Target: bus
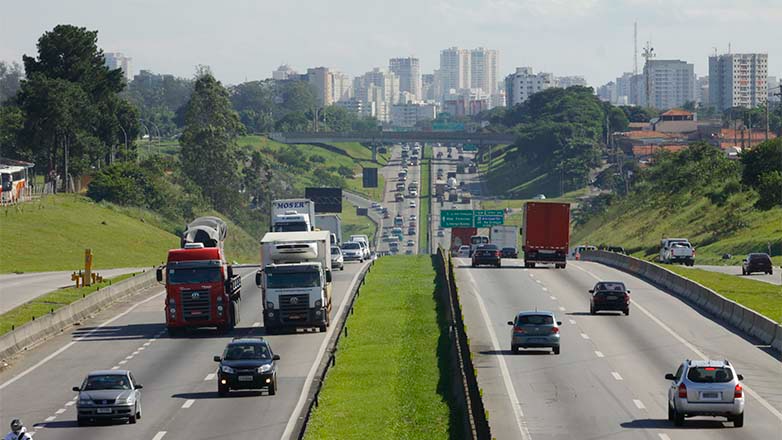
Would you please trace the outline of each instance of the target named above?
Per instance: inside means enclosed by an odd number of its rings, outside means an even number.
[[[34,165],[25,162],[6,160],[0,161],[0,203],[4,204],[15,203],[19,201],[24,195],[24,191],[28,186],[28,169]]]

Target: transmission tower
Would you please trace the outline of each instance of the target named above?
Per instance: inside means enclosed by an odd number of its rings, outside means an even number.
[[[642,54],[646,61],[644,70],[645,78],[646,105],[646,106],[651,108],[651,76],[650,71],[651,67],[650,62],[656,55],[650,41],[647,41]]]

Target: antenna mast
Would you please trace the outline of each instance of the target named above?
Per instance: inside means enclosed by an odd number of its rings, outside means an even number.
[[[651,108],[651,83],[650,60],[656,56],[654,50],[651,46],[651,42],[647,41],[646,45],[644,48],[642,56],[644,57],[646,61],[644,71],[645,76],[646,94],[646,106]]]

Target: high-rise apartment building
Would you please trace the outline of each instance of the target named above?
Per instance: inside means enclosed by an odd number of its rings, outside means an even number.
[[[470,50],[470,88],[477,89],[481,89],[487,94],[492,94],[498,92],[498,86],[497,81],[499,65],[499,53],[497,50],[481,48]]]
[[[553,74],[549,73],[541,73],[535,74],[531,67],[517,67],[515,73],[507,76],[505,80],[506,96],[507,108],[525,101],[533,94],[554,86],[554,81]]]
[[[352,80],[349,75],[336,71],[331,73],[332,83],[332,101],[337,102],[350,99],[352,96]]]
[[[105,64],[109,69],[114,70],[119,68],[122,69],[123,75],[128,82],[133,78],[133,73],[131,67],[132,58],[124,56],[124,54],[119,52],[114,53],[104,53]]]
[[[580,76],[564,76],[562,77],[555,77],[554,82],[556,87],[563,88],[567,88],[573,86],[587,86],[587,83],[584,77]]]
[[[280,81],[291,79],[298,76],[298,72],[297,72],[289,66],[285,64],[281,64],[277,69],[272,72],[272,79]]]
[[[759,53],[748,53],[744,54],[728,54],[709,56],[709,89],[710,105],[719,110],[723,110],[733,107],[741,107],[752,108],[764,105],[768,97],[768,55]]]
[[[420,62],[418,58],[409,57],[407,58],[392,58],[389,62],[389,70],[399,77],[399,88],[400,92],[408,92],[417,99],[422,99],[422,81],[420,67]]]
[[[781,81],[777,77],[773,76],[768,76],[767,80],[768,94],[767,100],[770,102],[778,102],[782,101],[782,97],[780,95],[781,90],[779,89]]]
[[[442,92],[441,96],[449,93],[451,89],[457,90],[471,87],[471,54],[469,50],[454,47],[440,51],[440,78],[442,82]]]
[[[374,102],[377,119],[383,122],[388,122],[390,119],[390,107],[398,102],[399,98],[399,77],[393,73],[380,68],[376,68],[353,80],[353,91],[355,98],[366,103]]]
[[[307,73],[307,79],[310,84],[314,86],[316,93],[317,102],[319,106],[327,106],[333,103],[333,90],[332,92],[333,81],[332,74],[328,67],[318,67],[314,68],[308,68]]]
[[[422,85],[421,100],[435,100],[437,96],[435,92],[435,74],[422,74]]]
[[[644,67],[644,93],[640,96],[644,97],[642,104],[651,107],[662,110],[675,108],[683,106],[686,102],[695,100],[695,77],[693,65],[682,60],[668,60],[648,59]]]

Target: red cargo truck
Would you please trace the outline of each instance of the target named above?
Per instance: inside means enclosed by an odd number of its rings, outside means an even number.
[[[162,282],[165,274],[166,297],[165,302],[166,327],[171,335],[177,335],[186,328],[207,327],[216,327],[221,331],[231,330],[240,319],[239,307],[241,296],[241,279],[226,262],[223,250],[223,244],[225,237],[225,223],[214,217],[202,217],[190,224],[182,237],[182,248],[169,250],[166,266],[157,270],[157,281]]]
[[[477,234],[477,228],[471,227],[459,227],[451,229],[451,252],[454,256],[458,250],[460,246],[465,245],[470,245],[471,241],[471,237]]]
[[[554,264],[556,268],[566,268],[566,258],[569,246],[570,218],[570,205],[566,203],[534,202],[528,202],[524,204],[523,214],[522,237],[522,248],[524,255],[524,267],[535,267],[536,263],[547,264]]]

